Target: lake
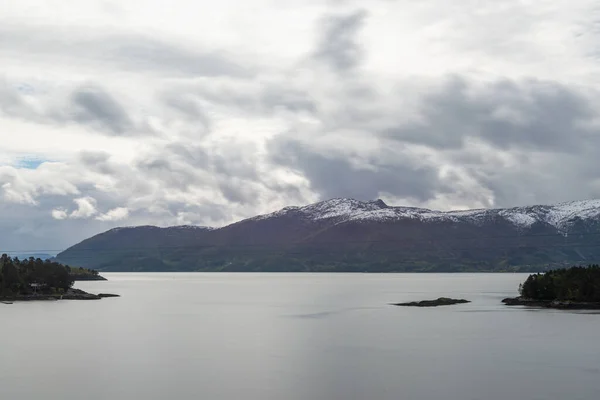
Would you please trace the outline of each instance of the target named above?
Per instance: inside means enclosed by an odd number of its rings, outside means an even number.
[[[517,295],[518,284],[528,276],[521,274],[332,274],[110,273],[106,282],[77,282],[76,287],[92,292],[120,293],[123,297],[89,301],[30,302],[0,305],[0,399],[116,400],[121,399],[232,399],[345,400],[428,399],[461,400],[600,399],[600,315],[596,313],[510,308],[499,303],[505,297]],[[387,303],[442,297],[468,298],[473,303],[428,309],[396,307]]]

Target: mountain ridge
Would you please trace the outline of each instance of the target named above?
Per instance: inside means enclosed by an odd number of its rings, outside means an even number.
[[[295,270],[306,271],[384,271],[537,270],[600,258],[600,249],[593,235],[600,235],[600,200],[587,200],[508,208],[441,211],[415,207],[390,206],[380,199],[366,202],[347,198],[337,198],[302,206],[285,207],[272,213],[260,215],[218,228],[192,226],[188,225],[161,228],[150,226],[116,228],[85,240],[59,254],[56,259],[73,264],[102,270],[229,271]]]
[[[358,219],[362,217],[366,219],[410,218],[434,219],[439,218],[468,217],[488,215],[496,213],[508,219],[516,225],[525,226],[530,226],[537,221],[532,213],[539,218],[542,211],[547,210],[547,215],[553,216],[545,221],[558,228],[563,225],[566,219],[573,216],[595,217],[600,215],[600,200],[594,199],[558,203],[554,205],[540,205],[522,206],[507,208],[494,208],[488,209],[484,208],[461,210],[438,211],[426,208],[399,206],[390,206],[381,200],[363,202],[346,198],[336,198],[301,207],[286,207],[276,212],[255,217],[252,219],[263,219],[273,216],[278,216],[285,212],[306,210],[321,205],[329,205],[333,203],[334,207],[338,205],[346,206],[350,204],[356,203],[368,206],[378,206],[376,207],[368,208],[362,213],[355,213],[349,219]],[[344,215],[342,212],[331,211],[323,216],[316,217],[320,219]],[[594,210],[593,214],[588,213],[590,209]]]
[[[559,210],[563,212],[546,213],[555,217],[547,220],[549,224],[559,227],[564,220],[569,217],[578,217],[585,216],[586,218],[600,216],[600,199],[593,199],[558,203],[553,205],[545,205],[541,204],[506,208],[483,208],[443,211],[426,208],[406,206],[390,206],[380,199],[372,201],[361,201],[348,198],[334,198],[303,206],[287,206],[277,211],[248,218],[220,227],[214,227],[194,225],[178,225],[162,227],[151,225],[127,226],[113,228],[108,231],[116,231],[126,229],[146,228],[169,229],[184,229],[217,230],[239,223],[247,221],[267,219],[273,217],[277,217],[289,212],[302,211],[316,208],[315,206],[332,204],[347,206],[348,204],[377,205],[378,208],[367,209],[369,215],[362,215],[358,213],[353,213],[349,216],[349,220],[367,219],[371,216],[372,220],[391,218],[420,218],[425,219],[471,217],[477,215],[489,215],[495,213],[506,218],[518,226],[530,226],[536,221],[532,213],[537,212],[539,217],[540,210]],[[339,217],[343,217],[344,213],[340,211],[341,207],[337,210],[330,211],[321,215],[316,215],[313,219],[323,219]],[[589,213],[591,208],[594,213]]]

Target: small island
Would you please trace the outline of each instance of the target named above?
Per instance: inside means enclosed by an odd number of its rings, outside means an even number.
[[[565,269],[558,269],[530,275],[524,283],[519,286],[520,296],[515,298],[507,298],[501,301],[506,305],[513,306],[517,305],[535,307],[562,309],[600,309],[600,265],[591,265],[587,267],[577,266]]]
[[[72,288],[74,281],[79,280],[105,280],[95,271],[80,268],[76,269],[53,261],[30,258],[25,260],[20,260],[4,254],[0,257],[0,301],[4,303],[15,301],[44,300],[96,300],[105,297],[117,297],[117,295],[105,294],[97,295],[88,293],[79,289]]]
[[[443,297],[433,300],[425,300],[417,302],[397,303],[392,305],[398,306],[417,307],[431,307],[451,305],[455,304],[459,304],[470,303],[470,300],[460,299],[454,299]]]

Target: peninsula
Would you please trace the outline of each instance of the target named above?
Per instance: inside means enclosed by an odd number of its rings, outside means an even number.
[[[520,305],[525,306],[561,309],[600,309],[600,265],[591,265],[587,267],[577,266],[565,269],[558,269],[530,275],[524,283],[520,285],[519,290],[520,296],[515,298],[506,298],[501,302],[510,306]]]
[[[79,267],[80,268],[74,268],[68,267],[69,272],[74,281],[103,281],[108,280],[99,274],[96,270]]]
[[[48,260],[34,259],[20,260],[3,254],[0,258],[0,300],[4,302],[10,301],[47,300],[94,300],[106,297],[112,297],[117,296],[108,294],[94,295],[72,287],[75,280],[105,280],[97,272],[81,268],[72,269],[68,266]]]

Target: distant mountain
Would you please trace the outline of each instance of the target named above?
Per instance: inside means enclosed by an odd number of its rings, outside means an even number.
[[[580,263],[598,262],[600,258],[600,200],[577,201],[550,206],[543,205],[505,209],[485,209],[444,212],[412,207],[391,207],[380,200],[365,202],[349,199],[333,199],[302,207],[287,207],[273,213],[244,220],[218,229],[189,226],[162,228],[150,226],[116,228],[83,241],[57,255],[59,262],[106,271],[343,271],[362,272],[427,271],[534,271]]]
[[[8,255],[12,257],[16,257],[22,260],[27,259],[31,257],[38,259],[38,258],[44,260],[48,259],[52,259],[56,254],[42,253],[38,253],[30,252],[32,253],[24,252],[9,252]]]

